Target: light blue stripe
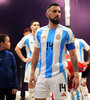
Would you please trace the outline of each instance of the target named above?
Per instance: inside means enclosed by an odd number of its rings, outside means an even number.
[[[77,100],[80,100],[79,91],[76,92],[77,98]]]
[[[49,29],[48,36],[47,35],[47,40],[48,46],[47,44],[48,49],[46,49],[46,68],[45,77],[47,78],[52,77],[52,70],[53,56],[53,46],[54,40],[56,29]]]
[[[68,85],[68,81],[66,75],[65,70],[63,70],[63,74],[67,85]]]
[[[40,54],[39,63],[40,65],[39,70],[39,74],[40,76],[41,68],[41,53],[42,55],[41,48],[41,42],[40,44]],[[41,39],[40,38],[40,40],[41,40]]]
[[[82,60],[82,51],[83,49],[82,48],[84,47],[83,43],[79,41],[79,45],[80,49],[79,47],[80,55],[80,59],[82,63],[83,58]]]
[[[30,56],[31,57],[32,57],[32,53],[30,49],[29,38],[26,39],[24,44],[26,44],[29,50]]]
[[[65,31],[63,31],[61,41],[60,50],[59,63],[59,72],[62,72],[64,70],[62,60],[62,58],[63,54],[62,56],[64,48],[66,39],[68,38],[66,38],[67,32]]]

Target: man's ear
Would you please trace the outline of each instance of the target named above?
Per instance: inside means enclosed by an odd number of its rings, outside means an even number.
[[[48,12],[46,12],[46,16],[48,17]]]
[[[1,42],[0,44],[1,48],[4,44],[4,42]]]

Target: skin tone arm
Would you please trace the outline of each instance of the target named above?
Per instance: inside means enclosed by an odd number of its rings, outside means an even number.
[[[78,70],[79,66],[78,68],[78,62],[75,49],[69,51],[72,65],[73,67],[74,72],[73,85],[75,85],[75,89],[77,89],[79,85],[79,77]]]
[[[15,51],[19,57],[22,61],[27,63],[31,62],[31,58],[25,58],[22,53],[20,48],[17,46],[15,47]]]
[[[32,58],[31,73],[30,84],[34,86],[35,86],[35,75],[34,77],[36,67],[38,63],[39,56],[40,50],[40,48],[34,48],[34,52]]]

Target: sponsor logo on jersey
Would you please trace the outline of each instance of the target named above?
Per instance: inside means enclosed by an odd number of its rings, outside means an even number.
[[[64,93],[62,93],[61,96],[66,96],[66,94]]]

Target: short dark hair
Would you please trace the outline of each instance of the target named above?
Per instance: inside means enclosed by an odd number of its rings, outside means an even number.
[[[40,22],[37,20],[33,20],[32,22],[31,20],[30,26],[35,22]]]
[[[48,5],[47,10],[53,6],[60,6],[60,5],[56,3],[51,3],[53,4]]]
[[[5,42],[5,38],[10,36],[6,35],[8,34],[0,34],[0,43],[3,42]]]

